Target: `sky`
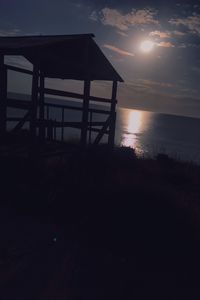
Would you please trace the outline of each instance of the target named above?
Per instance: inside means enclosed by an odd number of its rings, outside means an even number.
[[[0,0],[0,36],[68,34],[94,33],[97,44],[123,78],[125,82],[119,85],[118,96],[119,105],[123,107],[189,116],[200,117],[200,1],[191,1],[170,0],[166,1],[120,0],[103,0],[99,1],[95,0]],[[21,92],[27,92],[26,88],[29,84],[23,84],[22,78],[9,74],[10,81],[9,87],[10,91],[17,91],[21,88]],[[69,88],[77,90],[83,88],[73,82],[57,81],[48,80],[48,84],[65,89]],[[106,96],[111,92],[108,83],[104,82],[94,85],[93,92],[100,96]],[[154,44],[152,51],[146,53],[141,50],[141,44],[148,39]],[[9,63],[16,63],[16,58],[9,58]],[[22,60],[17,62],[26,66],[26,62]]]

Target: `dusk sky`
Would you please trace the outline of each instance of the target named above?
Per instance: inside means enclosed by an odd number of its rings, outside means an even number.
[[[5,36],[41,34],[45,35],[87,33],[95,33],[95,40],[102,50],[125,81],[125,83],[120,84],[118,96],[120,106],[139,109],[190,116],[200,117],[200,1],[180,1],[176,0],[160,1],[137,1],[125,0],[121,1],[109,0],[105,1],[89,0],[11,0],[0,0],[0,35]],[[97,94],[104,95],[108,90],[108,84],[103,81],[96,89]],[[16,90],[20,84],[20,80],[11,75],[12,83],[9,90]],[[66,89],[65,82],[56,81],[55,85]],[[22,92],[26,92],[24,88],[21,83]],[[149,48],[149,44],[142,44],[147,41],[151,43]],[[69,82],[75,88],[75,83]]]

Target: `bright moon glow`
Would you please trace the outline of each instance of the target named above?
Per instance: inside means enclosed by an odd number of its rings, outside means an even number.
[[[125,146],[135,148],[137,144],[137,134],[140,132],[142,124],[142,112],[138,111],[129,111],[127,117],[127,123],[126,132],[123,136],[123,139],[122,143],[124,147]]]
[[[152,41],[146,40],[147,41],[143,41],[140,46],[141,51],[145,53],[148,53],[152,51],[154,47],[154,43]]]

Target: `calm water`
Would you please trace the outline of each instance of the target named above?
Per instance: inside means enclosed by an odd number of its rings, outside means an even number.
[[[190,160],[200,162],[200,119],[154,113],[142,111],[125,109],[119,109],[118,114],[116,138],[116,143],[134,148],[138,154],[154,156],[159,152],[166,153],[173,157],[183,160]]]
[[[168,154],[173,157],[183,160],[187,160],[191,161],[200,162],[200,119],[168,115],[149,112],[134,110],[118,108],[117,116],[116,133],[115,143],[118,145],[122,145],[134,148],[138,155],[153,156],[160,152]],[[79,138],[80,132],[79,130],[67,128],[69,129],[65,129],[65,139],[75,140]],[[65,121],[77,121],[81,120],[80,112],[72,111],[66,111],[65,116]],[[61,110],[57,109],[52,109],[50,112],[50,118],[60,120],[61,118]],[[105,118],[95,114],[92,120],[101,121],[105,120]],[[10,111],[10,115],[16,116],[16,111]],[[58,102],[64,103],[65,101],[58,100]],[[79,102],[74,105],[80,106]],[[60,134],[58,131],[58,138]]]

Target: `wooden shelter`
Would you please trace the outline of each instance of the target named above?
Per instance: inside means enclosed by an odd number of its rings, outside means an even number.
[[[27,121],[29,123],[30,133],[33,139],[38,135],[43,140],[47,138],[56,138],[56,134],[53,135],[52,132],[56,133],[56,128],[61,128],[62,132],[62,141],[64,138],[64,127],[80,128],[80,141],[83,147],[87,145],[91,132],[95,132],[96,136],[93,143],[98,144],[104,135],[108,134],[108,141],[109,145],[113,146],[115,133],[117,83],[124,81],[115,70],[95,42],[93,34],[83,34],[79,35],[39,36],[7,37],[0,37],[0,131],[3,135],[7,129],[7,121],[17,122],[12,131],[19,131]],[[8,70],[19,72],[32,76],[32,90],[31,101],[16,99],[9,99],[7,95],[7,74]],[[84,81],[84,89],[83,94],[81,94],[46,88],[45,85],[45,78],[71,79]],[[110,99],[99,97],[90,96],[91,81],[100,80],[112,82],[112,94]],[[13,56],[24,56],[33,66],[33,71],[22,68],[5,64],[5,56]],[[48,103],[45,100],[45,95],[50,95],[66,97],[68,99],[78,99],[82,103],[81,107]],[[65,122],[64,113],[66,109],[73,110],[79,110],[82,115],[80,122]],[[49,120],[49,108],[60,108],[62,116],[61,121]],[[9,107],[25,111],[24,116],[20,118],[18,116],[10,118],[7,115],[7,108]],[[93,113],[107,115],[106,121],[102,122],[95,122],[92,117]],[[96,109],[89,106],[93,103],[104,103],[109,104],[108,109]]]

